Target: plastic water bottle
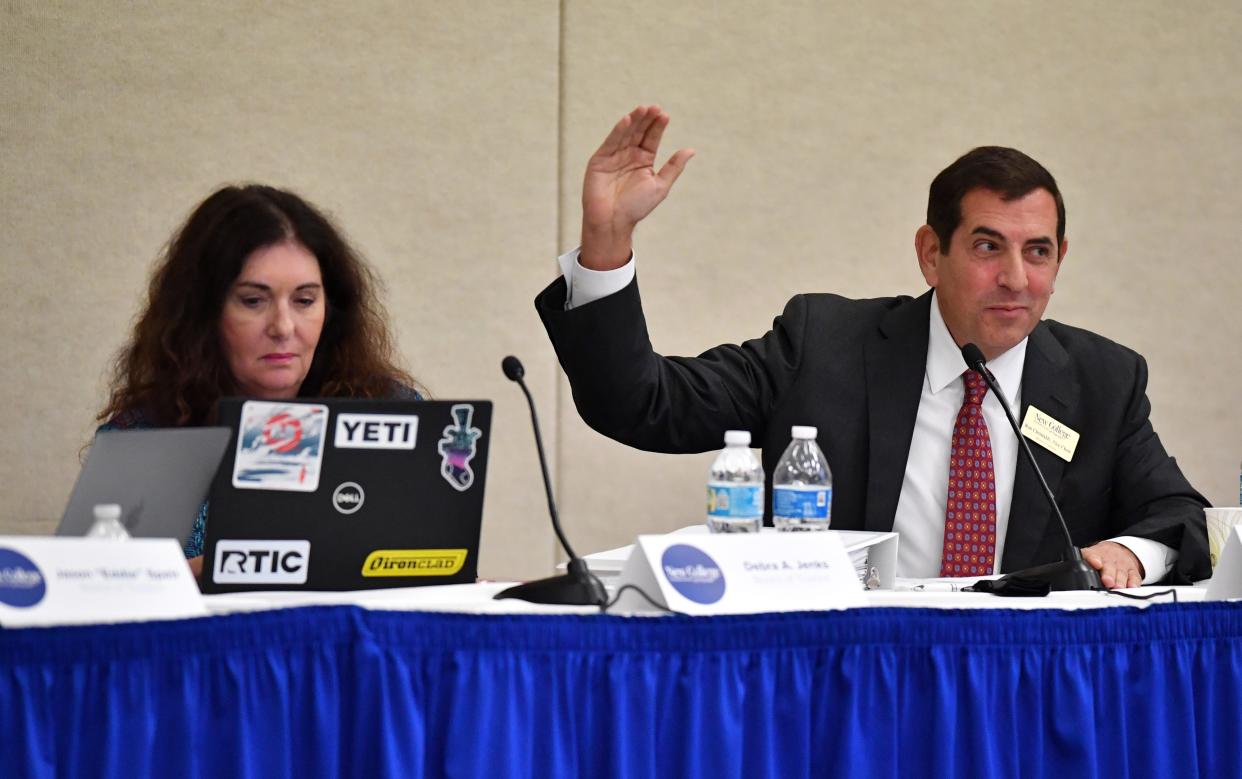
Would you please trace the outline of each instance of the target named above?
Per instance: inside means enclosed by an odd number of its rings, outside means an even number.
[[[773,473],[773,522],[777,529],[785,531],[824,530],[829,527],[831,518],[832,476],[826,460],[816,441],[817,428],[810,426],[792,426],[793,439],[782,455]]]
[[[94,522],[85,536],[89,538],[108,540],[128,540],[130,535],[120,521],[122,514],[122,507],[117,504],[98,504],[93,507]]]
[[[764,510],[764,474],[761,465],[750,448],[751,435],[748,431],[729,430],[724,434],[725,448],[719,453],[711,467],[707,489],[707,526],[712,533],[757,533],[761,529]]]

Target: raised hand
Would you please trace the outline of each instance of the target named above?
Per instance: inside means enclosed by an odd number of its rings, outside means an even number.
[[[582,249],[579,260],[584,267],[596,270],[610,270],[628,263],[632,248],[632,235],[636,225],[664,199],[694,153],[691,148],[676,151],[657,172],[654,166],[661,138],[670,116],[657,106],[639,106],[620,119],[588,162],[583,187]]]

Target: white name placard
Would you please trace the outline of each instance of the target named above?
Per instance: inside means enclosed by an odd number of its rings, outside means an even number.
[[[791,533],[639,536],[617,585],[635,584],[670,610],[697,615],[835,609],[866,605],[863,587],[837,534],[819,532]],[[628,589],[619,597],[618,610],[647,611],[656,609],[638,594]]]
[[[153,620],[206,616],[207,610],[179,545],[172,539],[133,539],[125,541],[21,536],[0,536],[0,625],[15,627]]]

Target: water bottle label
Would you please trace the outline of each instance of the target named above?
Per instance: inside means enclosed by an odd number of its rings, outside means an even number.
[[[707,514],[712,517],[731,518],[751,518],[763,515],[763,488],[756,485],[742,485],[708,484],[707,489]]]
[[[830,520],[831,498],[831,488],[817,487],[796,488],[792,487],[775,487],[773,491],[773,516],[826,520]]]

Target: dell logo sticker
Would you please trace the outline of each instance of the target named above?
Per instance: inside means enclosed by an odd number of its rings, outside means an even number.
[[[346,515],[356,513],[362,506],[366,496],[360,485],[354,482],[344,482],[335,489],[332,495],[333,506],[339,512]]]

